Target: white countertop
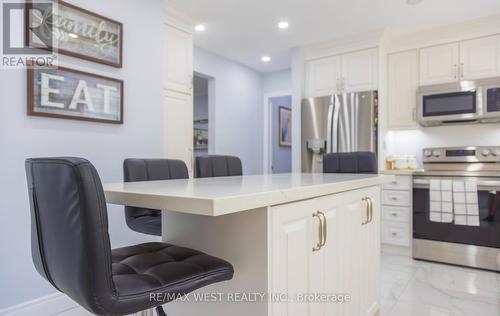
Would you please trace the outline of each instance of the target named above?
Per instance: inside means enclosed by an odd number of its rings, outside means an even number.
[[[395,177],[388,175],[334,174],[276,174],[272,175],[253,175],[238,177],[207,178],[157,181],[105,184],[104,187],[107,203],[140,207],[169,210],[178,212],[211,216],[218,216],[247,210],[292,202],[387,183],[393,181]]]

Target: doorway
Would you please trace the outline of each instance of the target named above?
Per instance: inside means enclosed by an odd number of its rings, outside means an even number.
[[[267,172],[275,174],[284,173],[290,173],[292,170],[292,143],[291,139],[292,127],[292,99],[291,94],[275,94],[267,96],[266,100],[268,116],[268,124],[269,129],[267,134],[268,142]]]
[[[193,131],[194,153],[194,157],[207,155],[211,152],[208,148],[213,148],[213,134],[211,130],[213,122],[209,121],[210,113],[211,98],[210,95],[211,87],[213,84],[213,78],[196,73],[195,72],[193,79]]]

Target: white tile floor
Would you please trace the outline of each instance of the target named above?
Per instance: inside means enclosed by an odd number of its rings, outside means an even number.
[[[478,270],[412,260],[408,257],[384,254],[382,258],[381,284],[382,288],[382,299],[381,316],[496,316],[500,316],[500,274]]]
[[[412,260],[410,257],[384,254],[382,257],[381,274],[382,297],[381,316],[500,316],[500,274],[478,270]],[[59,316],[91,316],[79,307],[58,315]]]

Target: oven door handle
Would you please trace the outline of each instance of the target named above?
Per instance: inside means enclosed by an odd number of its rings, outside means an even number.
[[[490,189],[493,191],[499,190],[500,192],[500,181],[490,180],[478,180],[477,183],[478,188],[481,187],[481,188]],[[414,179],[413,182],[414,187],[419,188],[429,188],[430,186],[430,180],[428,179]]]

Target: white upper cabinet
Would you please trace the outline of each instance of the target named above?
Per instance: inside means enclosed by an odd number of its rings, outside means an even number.
[[[192,34],[184,31],[179,28],[166,24],[166,66],[167,68],[165,72],[166,78],[166,89],[187,94],[192,94],[193,84],[193,43]]]
[[[342,55],[308,61],[306,64],[306,93],[308,97],[326,96],[335,93],[352,92],[374,90],[378,89],[378,49],[369,49]]]
[[[460,79],[467,79],[471,80],[491,77],[500,76],[500,36],[491,36],[493,37],[488,37],[465,41],[460,43]]]
[[[418,87],[418,54],[417,50],[410,51],[388,55],[388,62],[388,128],[416,127],[416,104],[417,100],[416,95]]]
[[[428,85],[454,82],[459,79],[459,43],[452,43],[454,44],[449,44],[420,49],[420,85]]]
[[[363,91],[376,90],[378,86],[378,49],[370,49],[348,54],[342,56],[342,73],[343,87],[345,91],[350,92]]]
[[[307,93],[309,97],[325,96],[337,92],[337,87],[341,74],[341,60],[339,56],[326,58],[317,60],[309,61],[306,66],[306,85]]]

